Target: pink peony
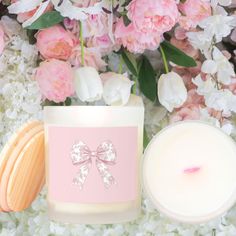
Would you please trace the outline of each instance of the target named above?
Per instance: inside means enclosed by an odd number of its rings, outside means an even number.
[[[77,38],[70,32],[65,30],[62,26],[57,25],[52,27],[39,31],[36,36],[37,40],[37,44],[36,45],[39,51],[44,58],[47,59],[55,58],[56,59],[67,60],[70,56],[73,48],[78,42]]]
[[[127,26],[124,25],[123,20],[124,19],[120,19],[117,24],[116,27],[115,32],[115,36],[117,43],[122,45],[127,48],[130,52],[137,53],[143,53],[145,49],[156,50],[159,45],[161,41],[161,35],[157,32],[156,32],[152,34],[148,34],[141,32],[136,31],[136,30],[133,23],[131,23]]]
[[[69,63],[55,59],[53,59],[42,62],[36,71],[35,78],[37,81],[39,85],[40,90],[43,96],[49,100],[57,103],[59,102],[63,102],[67,99],[66,98],[73,95],[75,91],[74,89],[73,78],[73,71]]]
[[[4,49],[5,44],[4,41],[4,32],[2,27],[0,24],[0,55],[1,55]]]
[[[175,0],[132,0],[127,8],[128,12],[128,17],[132,22],[136,30],[136,31],[149,34],[157,33],[161,34],[172,29],[178,21],[179,15],[178,9]]]
[[[98,37],[90,37],[87,41],[87,46],[89,47],[96,48],[100,51],[102,55],[106,55],[110,53],[111,53],[111,51],[115,49],[119,49],[119,45],[118,48],[115,48],[116,44],[115,46],[108,34],[103,35]]]
[[[94,36],[99,37],[105,34],[108,34],[110,29],[109,24],[109,15],[105,13],[101,13],[99,14],[95,14],[89,15],[87,19],[84,21],[83,22],[83,35],[85,38]]]
[[[100,51],[96,48],[88,48],[84,47],[84,66],[88,66],[93,67],[97,70],[104,70],[106,65],[105,61],[102,60],[102,57]],[[76,46],[78,47],[74,48],[70,58],[69,59],[70,63],[74,66],[76,67],[80,67],[82,66],[81,59],[82,61],[81,54],[81,48],[80,46]]]
[[[209,2],[202,0],[188,0],[183,3],[180,3],[178,6],[179,9],[182,14],[179,21],[181,27],[182,27],[187,30],[188,30],[191,28],[195,28],[199,22],[208,17],[211,15],[211,7],[210,2]]]

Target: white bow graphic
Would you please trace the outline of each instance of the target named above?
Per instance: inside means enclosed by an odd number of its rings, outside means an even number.
[[[81,190],[82,190],[86,179],[89,173],[91,165],[92,165],[93,161],[93,159],[95,159],[95,163],[98,171],[101,177],[105,187],[108,188],[112,185],[115,184],[115,179],[111,174],[108,169],[107,165],[115,165],[116,163],[116,151],[111,141],[105,141],[101,143],[98,147],[96,151],[91,151],[87,145],[83,142],[79,141],[72,146],[71,157],[73,166],[74,165],[79,166],[79,170],[76,175],[73,179],[73,184],[78,185]]]

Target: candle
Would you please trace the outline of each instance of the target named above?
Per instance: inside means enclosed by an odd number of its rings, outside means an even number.
[[[140,158],[142,154],[143,136],[143,128],[144,110],[141,98],[132,95],[130,102],[125,106],[95,106],[45,107],[44,113],[45,127],[46,161],[46,184],[48,191],[47,197],[49,218],[54,220],[69,223],[104,224],[122,222],[135,219],[140,213],[141,200],[140,177]]]
[[[144,178],[144,187],[146,192],[158,210],[173,219],[184,222],[191,223],[198,223],[205,222],[222,214],[228,210],[234,203],[236,199],[236,173],[235,169],[236,163],[236,146],[234,141],[219,129],[204,123],[195,121],[188,121],[174,124],[168,127],[155,136],[145,151],[144,168],[143,174]]]

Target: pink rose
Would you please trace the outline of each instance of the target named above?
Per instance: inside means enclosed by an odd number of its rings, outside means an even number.
[[[97,70],[104,70],[106,65],[108,65],[102,60],[102,56],[100,52],[97,48],[88,48],[84,47],[84,66],[88,66],[93,67]],[[82,61],[81,54],[81,48],[82,47],[78,46],[74,48],[72,53],[69,59],[70,62],[73,66],[80,67],[82,66],[81,59]]]
[[[191,28],[195,28],[199,22],[211,15],[211,7],[210,2],[209,2],[202,0],[188,0],[183,3],[180,3],[178,6],[179,9],[182,14],[179,21],[181,27],[186,28],[184,29],[189,30]]]
[[[66,98],[73,95],[75,91],[74,89],[73,78],[74,80],[72,68],[69,63],[55,59],[53,59],[42,62],[36,71],[35,78],[37,81],[41,92],[44,97],[51,101],[53,101],[57,103],[59,102],[63,102],[67,99]]]
[[[150,33],[152,34],[157,32],[161,34],[172,29],[177,22],[179,17],[179,12],[175,0],[132,0],[127,8],[128,12],[128,16],[137,31],[149,34]]]
[[[57,25],[52,27],[45,29],[39,31],[36,36],[37,42],[36,46],[41,54],[45,59],[55,58],[56,59],[66,60],[70,57],[72,50],[76,45],[78,42],[77,38],[70,32],[65,30],[62,26]]]
[[[161,35],[157,32],[150,34],[145,33],[136,31],[136,30],[133,23],[131,23],[127,26],[124,25],[123,19],[120,19],[116,25],[115,33],[114,33],[117,43],[122,45],[127,48],[130,52],[137,53],[143,53],[145,49],[148,49],[153,50],[157,49],[161,41]]]
[[[4,32],[2,27],[0,24],[0,55],[1,55],[4,49],[5,44],[4,41]]]

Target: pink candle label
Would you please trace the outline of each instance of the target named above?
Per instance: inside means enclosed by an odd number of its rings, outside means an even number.
[[[138,194],[138,147],[138,134],[137,127],[107,127],[103,128],[89,127],[64,127],[50,126],[48,129],[49,169],[48,178],[48,192],[49,198],[56,201],[86,204],[87,203],[107,203],[131,201],[136,199]]]

